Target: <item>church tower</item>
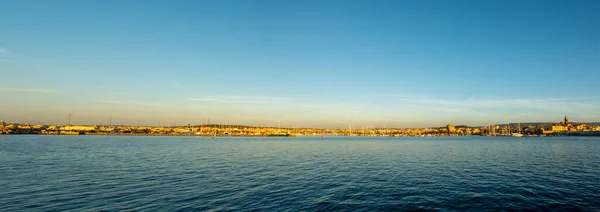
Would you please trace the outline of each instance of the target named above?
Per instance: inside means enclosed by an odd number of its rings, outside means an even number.
[[[564,120],[565,127],[566,126],[568,126],[568,119],[567,115],[565,115]]]

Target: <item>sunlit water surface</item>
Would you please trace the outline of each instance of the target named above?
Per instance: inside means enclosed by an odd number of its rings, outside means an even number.
[[[521,138],[495,137],[396,138],[344,137],[247,138],[241,137],[206,138],[192,137],[123,137],[101,136],[0,136],[0,211],[98,211],[102,210],[203,211],[209,210],[242,211],[248,210],[261,211],[314,211],[349,210],[362,211],[385,210],[549,210],[600,210],[600,137],[527,137]]]

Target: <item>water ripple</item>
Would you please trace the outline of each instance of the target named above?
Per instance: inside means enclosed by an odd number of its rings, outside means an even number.
[[[600,138],[524,138],[520,139],[475,137],[453,138],[366,138],[331,137],[324,139],[298,137],[293,139],[261,138],[220,138],[213,140],[185,137],[134,137],[1,136],[0,144],[0,211],[158,211],[332,211],[443,210],[476,211],[483,210],[594,211],[600,209]]]

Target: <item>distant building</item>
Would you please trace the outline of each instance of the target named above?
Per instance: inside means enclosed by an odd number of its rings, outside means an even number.
[[[564,121],[559,124],[560,123],[558,123],[551,127],[553,133],[554,132],[567,132],[573,130],[574,132],[575,128],[571,123],[570,125],[568,117],[569,116],[565,115],[564,120]]]
[[[581,123],[577,125],[576,124],[575,129],[578,131],[583,131],[587,129],[588,127],[588,126],[582,123]]]
[[[454,126],[450,124],[447,125],[447,130],[448,134],[454,134],[456,133],[456,129],[455,126]]]
[[[83,126],[69,125],[67,126],[63,126],[59,128],[60,130],[71,131],[92,131],[96,129],[96,127],[94,126]]]
[[[555,125],[553,126],[552,127],[552,132],[566,132],[568,131],[568,127],[563,125]]]

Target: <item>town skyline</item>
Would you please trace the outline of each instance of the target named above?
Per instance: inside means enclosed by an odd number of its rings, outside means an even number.
[[[8,121],[0,118],[0,122],[13,124],[67,126],[127,126],[160,127],[186,127],[213,126],[220,127],[230,126],[272,128],[292,129],[295,128],[318,129],[419,129],[444,127],[448,125],[458,126],[473,127],[499,126],[509,124],[516,125],[521,123],[525,125],[541,126],[557,124],[562,124],[564,120],[568,120],[567,115],[565,115],[563,120],[555,119],[551,121],[508,121],[504,122],[496,121],[487,122],[479,124],[468,124],[447,122],[437,125],[425,126],[417,126],[411,125],[407,126],[395,124],[400,122],[390,121],[386,121],[378,123],[374,122],[371,124],[333,123],[328,125],[318,124],[297,125],[282,123],[281,120],[272,122],[236,123],[229,122],[222,120],[206,118],[202,117],[198,120],[189,119],[187,122],[183,121],[178,122],[169,117],[166,121],[148,120],[143,121],[140,119],[135,120],[109,116],[106,119],[106,123],[100,123],[80,122],[73,118],[76,115],[68,112],[65,123],[58,123],[38,121],[32,122]],[[575,120],[570,123],[600,125],[600,121],[585,121]]]
[[[70,120],[73,114],[69,114],[69,125],[54,125],[7,123],[0,119],[0,134],[31,134],[54,135],[106,135],[129,136],[206,136],[215,138],[217,136],[262,136],[273,137],[318,136],[322,138],[326,135],[342,136],[384,136],[388,137],[411,136],[429,137],[434,136],[470,136],[474,135],[487,136],[500,136],[521,137],[525,135],[530,136],[596,136],[600,135],[600,122],[592,123],[580,123],[572,122],[565,114],[563,121],[555,123],[517,123],[491,124],[484,126],[447,125],[442,127],[408,128],[396,128],[384,125],[378,126],[354,126],[350,125],[346,128],[284,127],[278,122],[276,126],[266,125],[254,125],[256,126],[230,124],[222,122],[221,124],[202,123],[198,125],[178,125],[169,121],[167,127],[158,122],[156,126],[143,126],[138,121],[138,125],[112,125],[112,117],[109,117],[110,125],[71,125]]]
[[[321,1],[289,2],[257,1],[246,3],[231,1],[179,1],[168,4],[160,1],[137,2],[109,1],[92,2],[65,0],[46,5],[23,1],[0,2],[0,20],[4,21],[0,38],[0,119],[8,122],[29,123],[66,124],[69,112],[75,124],[108,124],[112,115],[112,123],[125,125],[167,123],[200,123],[201,119],[247,125],[274,125],[314,127],[376,126],[417,127],[443,126],[449,123],[473,126],[511,122],[555,122],[557,115],[566,115],[580,122],[600,121],[600,94],[596,89],[600,75],[600,2],[591,0],[573,2],[519,1],[515,0],[484,2],[434,0],[425,2],[352,1],[342,2]]]

